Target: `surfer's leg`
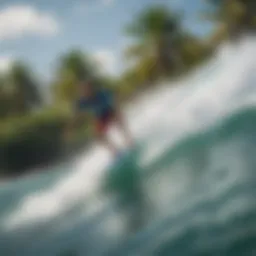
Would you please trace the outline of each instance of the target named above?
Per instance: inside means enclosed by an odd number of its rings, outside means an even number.
[[[122,113],[121,115],[120,111],[115,111],[115,120],[117,125],[124,135],[127,142],[129,146],[132,146],[134,143],[133,139],[126,123],[123,118]]]
[[[99,140],[101,144],[105,145],[108,150],[115,156],[118,154],[118,150],[116,146],[109,140],[106,133],[107,125],[104,121],[100,120],[98,120],[98,122],[96,124],[96,136],[98,140]]]
[[[98,133],[97,135],[98,139],[111,153],[112,154],[115,156],[117,156],[119,151],[118,150],[116,146],[107,138],[106,134],[101,133],[101,134]]]

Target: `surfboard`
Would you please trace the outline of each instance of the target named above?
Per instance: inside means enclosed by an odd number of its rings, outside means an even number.
[[[130,162],[135,160],[138,156],[139,150],[140,152],[140,147],[138,145],[134,145],[134,146],[124,150],[120,151],[120,153],[114,158],[112,163],[111,166],[114,167],[120,167],[120,165],[127,164],[127,162]]]
[[[123,163],[124,163],[124,161],[130,158],[132,154],[132,148],[130,148],[123,151],[119,151],[121,152],[113,159],[113,161],[112,165],[115,166],[119,165]]]
[[[119,155],[113,159],[110,165],[109,165],[105,174],[106,175],[103,187],[105,191],[116,191],[127,190],[127,186],[131,186],[134,182],[132,181],[136,180],[139,173],[138,159],[140,155],[141,145],[134,145],[134,146],[128,149],[121,151]]]

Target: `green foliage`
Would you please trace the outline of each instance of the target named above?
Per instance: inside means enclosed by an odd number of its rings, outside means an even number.
[[[149,8],[141,12],[135,20],[127,27],[126,31],[128,35],[133,37],[136,41],[132,45],[125,50],[125,56],[129,61],[132,60],[134,64],[123,74],[124,93],[131,94],[151,86],[155,84],[159,79],[168,78],[185,71],[203,60],[209,53],[209,49],[203,42],[187,32],[181,25],[181,15],[174,13],[164,6],[157,5]]]
[[[137,19],[133,23],[129,25],[126,29],[127,34],[139,39],[140,40],[142,36],[145,39],[150,39],[154,40],[157,39],[161,40],[162,37],[169,37],[169,39],[177,32],[180,26],[180,21],[179,16],[175,14],[170,12],[165,6],[153,6],[147,9],[146,9],[139,14]]]
[[[211,49],[208,45],[192,35],[188,34],[184,34],[182,39],[179,45],[180,49],[180,55],[183,62],[186,67],[186,69],[194,67],[196,65],[205,59],[211,53]]]
[[[23,115],[28,113],[36,107],[41,105],[42,101],[39,90],[39,83],[33,75],[32,70],[22,62],[17,62],[12,65],[10,70],[6,73],[2,75],[0,83],[0,117],[6,117],[12,115]]]
[[[92,60],[89,56],[85,55],[82,51],[76,50],[72,50],[64,55],[64,56],[60,58],[55,78],[55,82],[54,82],[52,87],[52,91],[54,95],[54,100],[58,102],[72,102],[77,95],[77,83],[81,80],[88,79],[92,80],[98,78],[97,68]]]
[[[54,113],[44,112],[20,118],[15,118],[1,122],[0,139],[0,169],[10,172],[19,172],[26,169],[46,163],[50,160],[56,158],[61,151],[63,146],[62,134],[61,131],[66,121],[67,117]]]
[[[57,159],[78,150],[90,141],[91,127],[86,123],[81,125],[75,132],[75,136],[70,141],[66,141],[64,134],[64,130],[70,118],[69,114],[65,111],[61,111],[57,108],[53,109],[54,108],[48,109],[46,108],[42,111],[24,116],[5,119],[0,122],[0,167],[1,173],[8,174],[19,173],[31,168],[43,166],[48,163],[52,163]]]
[[[59,67],[57,71],[57,76],[61,77],[65,72],[69,72],[73,73],[76,78],[79,79],[84,79],[91,78],[95,73],[94,69],[95,69],[94,63],[93,63],[92,59],[83,52],[75,49],[68,52],[61,57],[59,63]]]
[[[127,34],[135,39],[135,44],[130,47],[126,52],[126,56],[129,58],[133,58],[136,62],[135,69],[139,70],[138,75],[140,81],[141,79],[143,83],[152,80],[151,75],[161,77],[171,72],[177,63],[176,53],[178,49],[178,41],[182,32],[181,24],[179,15],[173,13],[164,6],[153,6],[140,13],[137,19],[135,19],[133,23],[128,26],[126,30]]]
[[[13,95],[11,95],[4,90],[3,86],[0,85],[0,118],[4,118],[10,116],[12,114],[12,110],[13,106],[12,103],[14,102]]]
[[[237,38],[241,32],[246,31],[250,31],[255,33],[256,25],[256,2],[253,0],[228,0],[224,1],[216,0],[209,0],[207,4],[211,7],[205,14],[206,18],[218,24],[219,29],[216,30],[221,32],[216,32],[218,36],[222,35],[221,40],[227,38],[227,36],[232,39],[233,38]],[[215,35],[214,39],[217,37]]]
[[[20,62],[16,62],[12,67],[9,73],[8,75],[7,73],[6,83],[13,88],[13,94],[16,100],[12,103],[15,105],[15,110],[16,112],[25,113],[29,111],[35,106],[39,105],[41,103],[41,99],[38,86],[39,87],[38,83],[34,77],[33,76],[31,71],[29,67],[28,67],[24,64]]]

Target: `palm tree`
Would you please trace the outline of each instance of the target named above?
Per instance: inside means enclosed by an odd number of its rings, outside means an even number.
[[[75,49],[62,56],[59,62],[60,63],[58,72],[60,76],[61,75],[67,71],[71,71],[76,77],[77,79],[81,79],[89,77],[94,73],[95,64],[91,58],[83,52]]]
[[[135,44],[126,50],[126,55],[128,58],[132,58],[138,63],[144,62],[150,70],[148,73],[156,73],[160,76],[165,75],[171,71],[177,63],[177,58],[178,46],[176,43],[181,33],[180,18],[179,16],[172,13],[164,7],[160,6],[152,7],[142,12],[134,22],[127,27],[126,33],[135,39]]]
[[[82,79],[92,79],[97,77],[97,70],[93,61],[90,57],[86,55],[82,52],[78,50],[72,50],[60,58],[58,68],[56,74],[55,80],[53,86],[53,91],[55,100],[62,102],[68,103],[72,101],[76,95],[77,92],[76,87],[77,82]]]
[[[12,87],[8,89],[9,95],[12,95],[13,101],[12,103],[14,107],[14,112],[22,114],[29,112],[42,103],[42,99],[40,95],[38,82],[34,76],[29,68],[23,63],[18,61],[13,64],[10,70],[6,76],[5,83],[5,87]]]
[[[254,0],[209,0],[208,2],[210,5],[210,11],[206,13],[206,17],[211,21],[219,23],[217,30],[216,35],[222,35],[222,37],[228,36],[230,38],[236,38],[241,32],[249,30],[250,31],[255,31],[256,25],[256,19],[255,21],[256,13],[256,4]]]
[[[0,85],[0,118],[4,118],[5,117],[9,114],[10,110],[8,105],[8,101],[6,93],[3,87],[2,82]]]

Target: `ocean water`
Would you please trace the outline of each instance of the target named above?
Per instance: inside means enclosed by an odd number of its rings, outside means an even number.
[[[108,153],[95,144],[90,150],[81,154],[69,165],[63,164],[41,173],[28,176],[0,184],[0,255],[54,256],[67,255],[168,255],[231,255],[256,256],[256,71],[256,37],[247,37],[237,44],[223,44],[216,52],[213,58],[185,77],[173,82],[160,85],[153,91],[146,94],[124,110],[128,121],[138,144],[123,161],[114,166]],[[119,133],[113,128],[109,133],[116,141],[122,143]]]

